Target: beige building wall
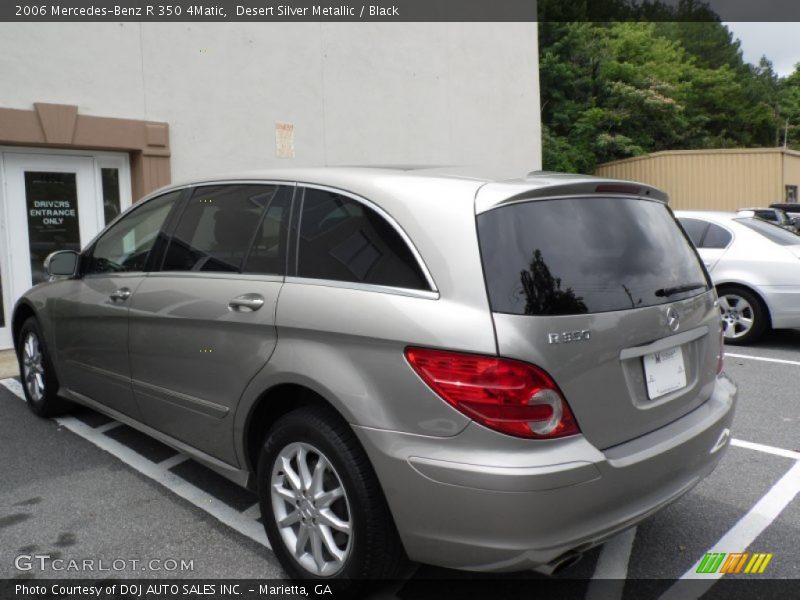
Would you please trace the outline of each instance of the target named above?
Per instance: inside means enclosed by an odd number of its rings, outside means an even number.
[[[794,197],[795,201],[800,200],[800,153],[791,152],[784,153],[783,162],[783,181],[785,186],[794,186]]]
[[[731,211],[746,207],[766,206],[772,203],[785,201],[785,185],[794,185],[800,187],[800,153],[779,148],[737,149],[668,151],[602,164],[595,172],[600,176],[645,182],[664,190],[670,195],[670,205],[675,209],[720,210]]]
[[[31,111],[35,102],[77,107],[79,115],[163,123],[169,126],[170,167],[173,180],[275,167],[368,164],[475,164],[515,169],[522,173],[541,168],[541,123],[539,107],[538,34],[536,22],[495,23],[195,22],[190,23],[110,22],[50,23],[0,23],[0,108]],[[292,151],[278,153],[276,138],[281,123],[292,123]]]

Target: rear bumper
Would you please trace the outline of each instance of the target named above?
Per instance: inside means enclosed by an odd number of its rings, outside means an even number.
[[[517,571],[545,565],[572,551],[587,549],[631,526],[683,495],[715,468],[727,447],[737,392],[735,385],[726,376],[720,376],[708,401],[679,420],[639,438],[601,452],[589,444],[583,436],[545,442],[516,439],[493,432],[473,423],[453,438],[437,438],[355,427],[380,479],[409,557],[420,562],[453,568],[484,571]]]
[[[762,293],[769,308],[770,313],[771,323],[774,328],[789,328],[800,327],[800,286],[762,286],[757,289]]]

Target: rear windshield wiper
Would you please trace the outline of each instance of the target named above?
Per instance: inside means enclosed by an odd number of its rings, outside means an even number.
[[[698,282],[696,283],[689,283],[684,285],[659,289],[655,291],[655,295],[659,297],[668,297],[677,294],[690,291],[697,289],[706,288],[706,283]]]

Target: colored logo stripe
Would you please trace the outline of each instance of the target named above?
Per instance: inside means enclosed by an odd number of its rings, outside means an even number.
[[[706,553],[697,568],[696,572],[699,573],[709,574],[713,573],[736,574],[741,573],[744,567],[744,573],[760,574],[764,572],[767,566],[773,557],[773,553],[755,553],[751,555],[748,553]]]
[[[697,569],[697,573],[715,573],[720,566],[725,556],[725,553],[706,553],[703,559]]]
[[[753,554],[751,559],[744,571],[746,573],[763,573],[773,556],[772,553],[760,553],[756,554]]]
[[[748,553],[730,553],[728,557],[720,570],[723,573],[739,573],[743,567],[749,555]]]

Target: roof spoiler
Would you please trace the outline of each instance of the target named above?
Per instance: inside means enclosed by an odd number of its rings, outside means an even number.
[[[668,195],[657,188],[637,182],[591,177],[538,172],[533,172],[524,180],[489,183],[481,187],[476,196],[476,214],[504,205],[517,202],[561,197],[599,195],[610,196],[630,196],[655,200],[668,204]]]

